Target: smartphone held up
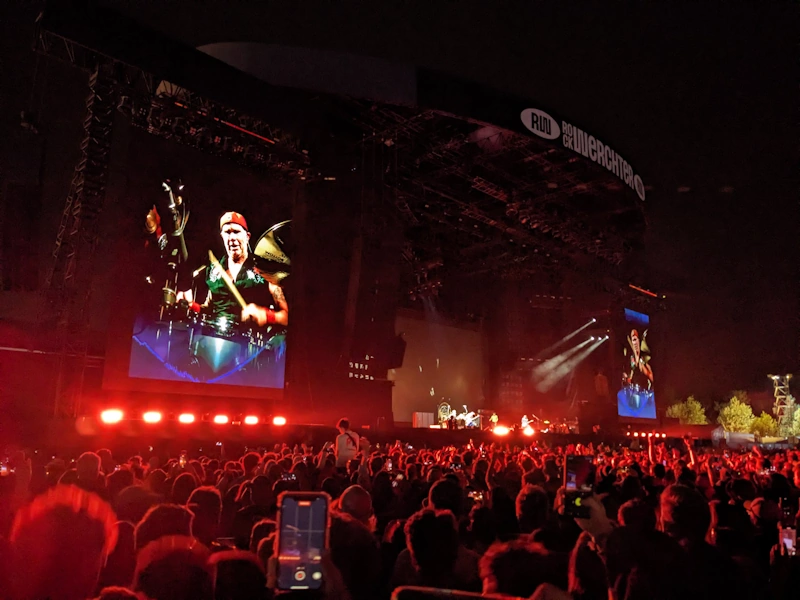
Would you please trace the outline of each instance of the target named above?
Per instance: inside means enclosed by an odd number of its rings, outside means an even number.
[[[565,490],[564,505],[564,515],[575,518],[590,518],[590,508],[585,504],[585,500],[593,495],[593,487],[590,481],[590,477],[592,473],[592,463],[590,457],[579,455],[566,455],[564,467],[564,486]]]
[[[286,492],[279,497],[277,569],[277,586],[279,590],[320,590],[323,585],[322,554],[328,547],[330,498],[326,493]]]

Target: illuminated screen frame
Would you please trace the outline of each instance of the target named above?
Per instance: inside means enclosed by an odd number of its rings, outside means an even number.
[[[213,398],[245,398],[279,402],[284,398],[291,366],[291,315],[286,339],[282,387],[270,387],[129,376],[135,321],[143,314],[157,313],[164,281],[155,282],[154,260],[164,264],[164,258],[159,258],[158,232],[149,235],[143,227],[150,208],[156,206],[166,235],[172,222],[168,208],[169,195],[160,189],[162,179],[153,177],[153,173],[187,173],[191,176],[184,191],[192,215],[186,231],[190,259],[185,265],[192,269],[209,263],[208,250],[212,250],[221,261],[226,254],[220,232],[220,217],[230,211],[242,211],[252,236],[249,241],[251,251],[256,249],[259,236],[267,226],[277,232],[276,225],[294,219],[295,197],[300,180],[286,181],[243,169],[238,165],[190,148],[175,145],[174,141],[155,138],[139,131],[131,141],[131,162],[126,166],[130,174],[125,188],[126,200],[122,205],[120,232],[113,247],[115,276],[108,292],[109,312],[102,390],[106,392],[126,392],[130,394],[189,395]],[[293,303],[293,291],[300,291],[291,274],[280,282],[289,304]],[[302,240],[290,240],[294,247],[301,245]],[[152,284],[146,285],[145,279],[154,274]]]
[[[617,412],[618,418],[632,420],[653,421],[658,418],[657,402],[655,390],[656,376],[653,368],[652,359],[654,355],[649,344],[650,334],[652,327],[650,316],[632,309],[624,308],[622,315],[622,321],[618,327],[620,343],[619,350],[622,361],[622,377],[616,394]]]

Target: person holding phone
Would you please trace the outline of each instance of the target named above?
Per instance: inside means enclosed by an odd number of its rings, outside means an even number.
[[[348,419],[343,418],[338,421],[337,427],[340,432],[335,441],[334,451],[336,460],[336,467],[339,469],[346,469],[350,461],[356,457],[360,447],[360,438],[358,434],[350,430],[350,423]]]
[[[322,590],[325,585],[325,573],[328,569],[323,569],[323,560],[329,549],[330,511],[331,498],[325,493],[293,492],[284,492],[279,499],[277,553],[270,579],[273,587],[283,591],[298,590]]]

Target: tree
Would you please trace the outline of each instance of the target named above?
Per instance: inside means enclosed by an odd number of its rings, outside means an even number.
[[[762,411],[761,415],[752,419],[750,427],[750,432],[759,437],[768,437],[777,435],[778,431],[778,425],[776,419],[770,414]]]
[[[786,401],[786,406],[784,410],[785,419],[779,424],[778,431],[778,435],[784,437],[797,436],[800,431],[797,426],[800,426],[800,421],[798,421],[798,407],[793,396],[788,394]]]
[[[800,437],[800,409],[795,403],[795,408],[793,417],[789,433],[789,435],[792,435],[796,437]]]
[[[719,406],[719,414],[717,421],[727,432],[739,432],[746,433],[750,431],[751,424],[755,418],[750,405],[742,401],[736,394],[728,402]],[[746,394],[744,396],[746,400]]]
[[[682,425],[704,425],[709,423],[706,415],[705,408],[693,396],[689,396],[685,401],[676,403],[667,408],[666,416],[670,418],[677,418]]]

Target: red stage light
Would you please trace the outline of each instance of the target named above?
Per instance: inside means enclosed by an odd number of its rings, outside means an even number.
[[[287,418],[280,416],[275,416],[272,421],[273,425],[278,426],[285,426],[287,422]]]
[[[252,415],[245,416],[244,421],[245,425],[254,425],[258,424],[259,420],[260,419],[256,416]]]
[[[651,432],[652,433],[648,433],[648,437],[653,437],[653,433]]]
[[[214,416],[213,421],[216,424],[226,424],[230,421],[229,420],[228,416],[219,414],[221,415],[218,415]]]
[[[144,422],[149,423],[159,423],[162,419],[162,413],[155,411],[148,411],[143,414],[143,418]]]
[[[530,426],[526,426],[523,430],[523,434],[526,436],[533,436],[535,433],[534,429]]]
[[[194,414],[188,413],[184,413],[179,415],[178,420],[180,423],[187,424],[193,423],[195,421],[195,417]]]
[[[628,430],[626,433],[626,436],[630,436],[631,434],[630,430],[629,432]]]
[[[661,436],[662,438],[666,438],[666,434],[664,433],[662,433]]]
[[[634,432],[634,437],[639,437],[639,433],[638,432]]]
[[[493,429],[493,433],[496,435],[500,436],[504,436],[509,434],[510,430],[507,426],[498,425]]]
[[[118,409],[108,409],[103,411],[102,410],[100,417],[102,422],[106,424],[113,424],[118,423],[122,420],[123,416],[123,412]]]

